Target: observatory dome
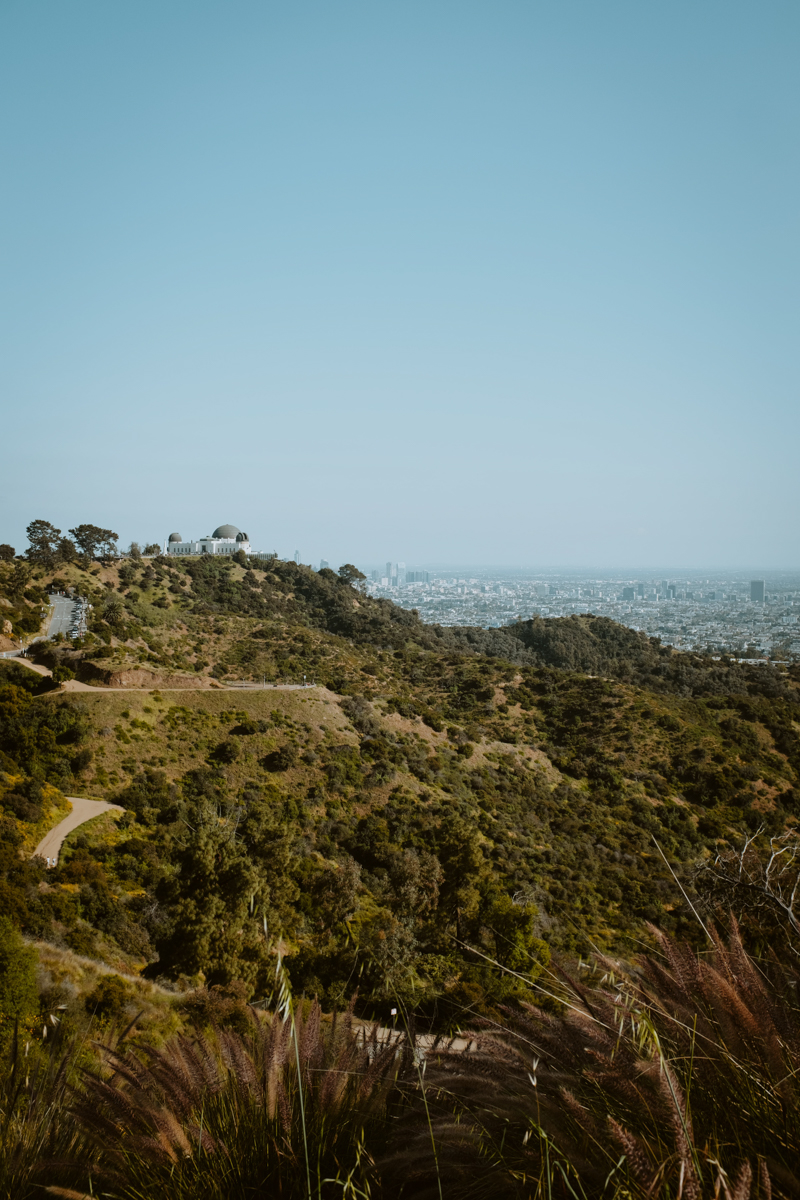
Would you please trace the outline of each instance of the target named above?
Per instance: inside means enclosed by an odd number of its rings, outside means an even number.
[[[182,536],[178,532],[174,532],[169,535],[168,542],[171,543],[178,543],[182,541]]]
[[[229,524],[224,524],[215,529],[212,535],[212,538],[217,539],[236,539],[240,532],[238,528]]]
[[[236,536],[236,542],[248,542],[249,540],[248,535],[244,532],[239,532]]]

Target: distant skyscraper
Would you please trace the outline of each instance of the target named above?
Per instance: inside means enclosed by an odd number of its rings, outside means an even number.
[[[294,556],[294,562],[298,564],[299,564],[300,561],[299,550],[296,550]]]
[[[623,587],[622,594],[622,601],[633,601],[635,597],[635,591],[634,587],[630,586],[631,587]]]
[[[320,564],[320,571],[324,569],[329,568],[329,563],[326,559],[321,559]]]
[[[750,600],[756,602],[764,602],[765,598],[765,581],[761,580],[753,580],[750,584]]]
[[[636,588],[638,597],[644,597],[644,583],[639,583]]]

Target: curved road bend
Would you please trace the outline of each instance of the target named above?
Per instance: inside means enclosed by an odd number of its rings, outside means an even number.
[[[34,851],[34,856],[40,856],[50,860],[49,865],[55,866],[64,841],[69,834],[84,823],[110,810],[121,812],[125,811],[119,806],[103,801],[96,801],[82,798],[66,797],[72,805],[72,812],[45,835]]]

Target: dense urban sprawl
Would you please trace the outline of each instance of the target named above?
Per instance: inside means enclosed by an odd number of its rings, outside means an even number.
[[[538,615],[548,617],[585,613],[606,616],[684,650],[698,650],[747,658],[795,659],[800,656],[800,574],[775,572],[756,579],[749,573],[635,575],[558,572],[528,573],[522,570],[406,571],[401,564],[393,564],[391,571],[372,572],[367,587],[372,595],[389,597],[400,606],[417,610],[424,621],[444,625],[472,625],[490,628]]]

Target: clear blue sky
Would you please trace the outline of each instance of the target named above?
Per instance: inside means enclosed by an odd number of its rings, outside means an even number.
[[[332,560],[578,565],[798,566],[800,205],[800,8],[795,0],[604,0],[368,0],[114,0],[5,0],[0,9],[0,261],[1,539],[23,549],[25,524],[42,516],[63,528],[88,520],[118,530],[121,540],[201,536],[223,521],[245,528],[258,548]]]

